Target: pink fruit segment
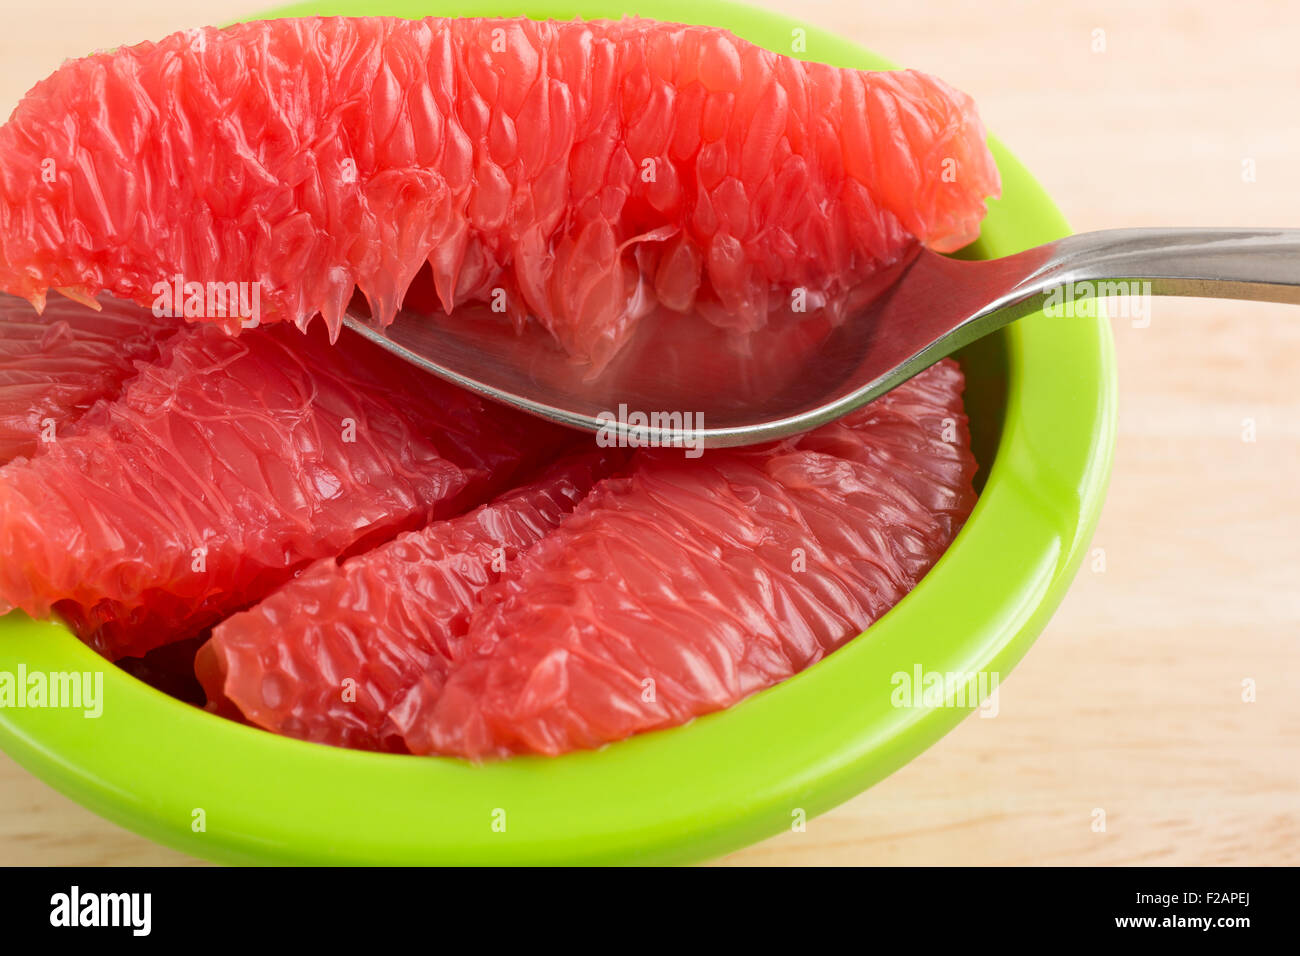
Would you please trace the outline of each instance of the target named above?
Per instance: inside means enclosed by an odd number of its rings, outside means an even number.
[[[179,328],[178,320],[155,318],[151,312],[132,304],[105,298],[100,312],[69,300],[57,299],[39,316],[26,301],[8,296],[0,296],[0,463],[35,453],[40,445],[55,441],[97,400],[116,397],[125,381],[134,375],[137,362],[152,362],[157,356],[160,342]]]
[[[597,480],[611,473],[627,456],[611,450],[562,459],[537,479],[465,515],[432,524],[344,562],[322,560],[250,610],[231,617],[218,626],[198,657],[197,668],[213,710],[242,717],[261,727],[298,738],[353,748],[398,751],[405,749],[388,713],[396,701],[421,679],[436,690],[456,655],[477,595],[526,549],[562,522]]]
[[[535,22],[529,20],[334,18],[268,21],[194,31],[69,62],[29,93],[0,132],[0,289],[40,302],[52,286],[113,294],[151,305],[178,274],[187,282],[259,282],[265,317],[304,323],[319,312],[334,330],[356,286],[364,292],[378,321],[390,322],[410,282],[427,263],[442,306],[501,300],[516,322],[535,316],[573,355],[602,365],[625,341],[638,317],[657,303],[745,333],[787,313],[792,293],[800,289],[809,310],[837,310],[857,283],[918,240],[944,252],[970,242],[999,180],[971,99],[923,73],[849,71],[772,54],[720,29],[649,21]]]
[[[963,375],[948,360],[841,421],[780,444],[736,452],[712,451],[696,462],[663,452],[639,452],[628,474],[601,482],[566,522],[518,559],[499,583],[486,590],[441,694],[427,693],[404,713],[405,741],[412,752],[449,754],[478,759],[530,752],[552,754],[592,747],[722,709],[807,667],[858,634],[904,596],[944,552],[974,505],[972,460],[960,397]]]
[[[236,339],[211,326],[183,330],[164,343],[158,364],[141,369],[116,402],[97,405],[70,434],[35,459],[0,468],[0,601],[39,616],[56,608],[89,644],[110,658],[141,655],[155,646],[189,637],[268,593],[308,563],[374,545],[434,517],[457,513],[495,491],[521,465],[570,437],[428,376],[356,338],[332,347],[320,329],[305,335],[290,326],[248,332]]]

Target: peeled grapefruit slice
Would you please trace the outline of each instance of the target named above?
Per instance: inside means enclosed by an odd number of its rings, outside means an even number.
[[[999,179],[972,101],[935,78],[916,72],[859,72],[777,56],[717,28],[635,20],[564,23],[521,20],[335,18],[269,21],[193,31],[68,62],[29,93],[0,132],[0,288],[40,303],[51,287],[116,295],[152,305],[178,276],[185,283],[259,282],[265,318],[305,323],[318,312],[335,331],[355,286],[363,291],[378,322],[390,322],[410,282],[427,262],[443,308],[476,300],[540,320],[573,355],[602,364],[624,342],[638,316],[656,303],[744,332],[762,325],[800,294],[807,310],[835,309],[858,282],[917,240],[945,252],[971,241]]]
[[[56,300],[39,316],[26,301],[9,296],[0,296],[0,464],[19,456],[31,456],[40,446],[57,440],[61,433],[96,401],[117,396],[124,382],[135,374],[136,363],[156,359],[160,342],[180,326],[175,320],[157,318],[149,311],[130,303],[105,300],[98,312],[72,301]]]
[[[253,608],[223,621],[200,651],[196,666],[212,709],[286,735],[341,746],[380,750],[405,750],[388,716],[392,705],[421,678],[438,686],[457,651],[478,594],[527,548],[565,519],[596,481],[626,461],[626,454],[611,449],[563,459],[537,479],[467,514],[432,524],[344,562],[322,560]]]
[[[0,601],[40,617],[55,607],[88,643],[110,658],[141,655],[157,645],[186,638],[262,597],[310,562],[374,545],[434,517],[458,513],[508,482],[516,469],[571,435],[440,382],[354,336],[332,348],[321,329],[304,334],[291,327],[255,330],[234,339],[213,326],[185,329],[164,343],[158,364],[141,369],[116,402],[100,404],[39,456],[0,469]]]
[[[901,599],[944,552],[974,506],[973,461],[961,402],[962,374],[950,359],[843,420],[793,440],[750,450],[713,452],[694,462],[663,451],[640,451],[628,474],[601,482],[568,520],[512,564],[502,580],[485,591],[450,674],[418,688],[413,706],[400,707],[405,742],[412,752],[449,754],[478,759],[530,752],[552,754],[593,747],[721,709],[798,672],[849,640]]]

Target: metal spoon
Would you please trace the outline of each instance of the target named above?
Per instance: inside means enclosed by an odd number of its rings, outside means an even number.
[[[920,249],[872,279],[881,291],[861,311],[835,327],[820,319],[792,312],[742,341],[700,317],[660,311],[643,318],[633,338],[598,375],[585,374],[540,327],[520,333],[485,308],[458,310],[454,316],[403,314],[382,332],[353,316],[344,321],[355,331],[436,375],[531,413],[580,429],[608,432],[643,443],[720,447],[757,443],[813,428],[843,415],[895,387],[961,347],[1047,305],[1069,319],[1080,295],[1146,294],[1261,300],[1300,304],[1300,229],[1182,229],[1116,229],[1075,235],[1000,259],[965,262]]]

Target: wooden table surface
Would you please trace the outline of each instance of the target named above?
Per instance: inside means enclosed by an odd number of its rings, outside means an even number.
[[[1114,319],[1121,380],[1118,445],[1110,493],[1092,549],[1104,551],[1104,571],[1089,560],[1053,621],[1003,688],[996,720],[969,719],[925,754],[873,789],[808,825],[727,857],[730,864],[1300,864],[1300,502],[1300,310],[1275,305],[1158,299],[1148,329]],[[1285,0],[1036,2],[907,0],[765,0],[766,5],[865,44],[903,64],[937,73],[974,96],[987,123],[1035,172],[1078,230],[1129,225],[1300,225],[1299,6]],[[255,7],[246,0],[45,0],[37,5],[8,0],[0,38],[0,109],[6,113],[26,89],[67,57],[204,23],[222,22]],[[0,755],[0,863],[173,864],[191,860],[120,829],[65,799]],[[1108,814],[1104,834],[1091,827],[1095,807]],[[1257,687],[1254,703],[1241,699],[1246,679]],[[1246,419],[1254,420],[1255,441],[1242,440]]]

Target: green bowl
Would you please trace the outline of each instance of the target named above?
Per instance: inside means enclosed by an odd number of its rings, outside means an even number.
[[[0,622],[0,671],[104,671],[104,712],[94,720],[73,709],[0,709],[0,747],[39,777],[104,817],[180,850],[218,861],[325,864],[668,863],[710,858],[780,832],[853,796],[916,757],[968,714],[970,707],[892,707],[893,674],[915,672],[1007,674],[1047,622],[1077,569],[1100,511],[1110,466],[1115,424],[1115,373],[1109,327],[1099,318],[1052,319],[1039,314],[965,350],[969,407],[984,488],[972,517],[944,557],[910,595],[859,638],[799,675],[724,712],[592,752],[474,766],[461,761],[360,753],[300,742],[236,724],[175,701],[105,663],[61,626],[12,615]],[[880,58],[807,24],[715,0],[646,0],[633,8],[646,17],[720,25],[776,51],[790,52],[793,29],[805,30],[807,58],[866,69],[891,68]],[[1043,190],[1005,149],[993,143],[1006,192],[993,203],[974,256],[1007,255],[1068,233],[1068,226]],[[596,17],[633,12],[619,3],[581,0],[535,3],[342,0],[294,7],[288,13]]]

